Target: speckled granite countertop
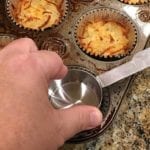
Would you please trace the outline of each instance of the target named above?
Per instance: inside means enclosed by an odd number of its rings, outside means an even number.
[[[137,74],[124,99],[117,115],[115,119],[112,124],[106,132],[98,138],[86,143],[75,145],[65,145],[60,149],[63,150],[149,150],[150,148],[150,67],[142,72]]]

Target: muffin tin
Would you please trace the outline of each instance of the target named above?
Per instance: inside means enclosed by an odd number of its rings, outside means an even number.
[[[0,34],[0,51],[2,49],[8,44],[17,38],[15,35],[7,34]]]
[[[42,44],[40,49],[44,49],[43,50],[45,49],[50,51],[54,51],[57,52],[58,55],[63,59],[69,54],[69,50],[70,48],[67,41],[64,39],[60,37],[50,37],[46,39]]]
[[[8,9],[5,0],[0,0],[1,3],[0,8],[0,32],[5,36],[6,34],[11,36],[13,33],[17,38],[24,37],[29,37],[33,39],[36,43],[40,49],[44,49],[56,51],[62,58],[66,65],[73,65],[77,67],[82,67],[87,69],[95,75],[100,74],[131,59],[134,53],[142,50],[145,46],[149,36],[150,36],[150,22],[149,13],[150,7],[149,3],[147,3],[136,5],[131,5],[120,2],[122,1],[116,0],[67,0],[68,6],[68,13],[61,24],[57,27],[49,28],[43,31],[39,31],[27,30],[15,24],[10,18],[8,14]],[[114,61],[110,59],[104,61],[103,59],[99,60],[84,53],[77,44],[76,39],[74,34],[76,30],[76,26],[80,18],[86,13],[98,9],[108,9],[111,11],[112,9],[126,16],[134,26],[136,35],[136,37],[130,54],[124,57],[122,57]],[[127,91],[129,86],[133,84],[132,83],[133,77],[130,77],[104,89],[103,94],[103,99],[100,107],[98,108],[102,111],[104,118],[102,124],[96,128],[86,131],[79,133],[66,142],[73,143],[77,143],[89,140],[102,134],[109,126],[112,122]],[[51,45],[53,40],[56,44]]]

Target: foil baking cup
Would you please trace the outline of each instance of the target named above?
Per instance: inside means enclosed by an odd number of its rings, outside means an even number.
[[[18,11],[19,12],[21,8],[21,6],[18,6],[20,0],[6,0],[6,6],[5,4],[7,14],[12,23],[21,28],[29,30],[38,31],[43,31],[47,29],[51,29],[56,27],[60,25],[65,19],[68,13],[68,7],[69,9],[68,4],[69,6],[68,1],[69,0],[62,0],[62,4],[58,7],[60,7],[59,10],[59,11],[61,14],[58,22],[54,21],[56,22],[50,26],[46,27],[44,27],[44,24],[47,22],[48,22],[48,20],[46,21],[45,19],[45,21],[43,25],[42,26],[37,28],[27,27],[24,25],[23,24],[23,23],[17,21],[18,16],[16,15],[15,17],[15,13]],[[27,0],[25,1],[30,1],[30,5],[32,1],[33,0]],[[49,12],[45,12],[43,13],[47,13],[51,14]],[[38,15],[39,14],[36,14],[37,16],[34,17],[38,17]],[[50,15],[49,17],[47,19],[51,19],[50,18]],[[29,7],[28,5],[27,9]],[[48,0],[44,0],[46,1]]]
[[[130,54],[131,51],[134,50],[135,47],[137,42],[137,30],[135,25],[133,21],[124,13],[119,11],[112,8],[102,7],[103,8],[94,9],[87,12],[81,15],[77,21],[75,25],[74,34],[74,38],[76,43],[80,49],[81,50],[86,54],[96,59],[101,60],[111,61],[120,59]],[[124,53],[111,55],[99,54],[95,54],[89,50],[84,47],[81,42],[80,37],[84,31],[85,29],[85,25],[88,23],[93,22],[97,22],[99,21],[102,20],[106,22],[114,22],[118,24],[126,29],[128,34],[127,35],[128,43],[125,50],[126,52]]]

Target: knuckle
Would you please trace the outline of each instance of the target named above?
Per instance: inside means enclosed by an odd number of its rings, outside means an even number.
[[[27,54],[21,54],[17,55],[11,58],[9,62],[11,64],[14,66],[21,64],[20,65],[27,59],[27,56],[28,58]]]
[[[56,59],[61,65],[62,61],[62,60],[59,55],[55,52],[50,52],[50,55]]]
[[[31,44],[35,44],[33,40],[29,38],[25,37],[27,38],[22,38],[23,42],[26,43]]]
[[[21,71],[22,69],[26,69],[28,67],[33,68],[34,67],[35,68],[36,67],[36,63],[35,59],[32,55],[25,53],[23,54],[21,54],[14,57],[10,60],[8,66],[9,64],[9,69],[10,67],[13,71],[17,72],[15,71]]]
[[[51,57],[52,57],[57,65],[58,72],[59,70],[60,72],[60,68],[61,69],[63,65],[63,61],[59,55],[55,52],[50,52]]]

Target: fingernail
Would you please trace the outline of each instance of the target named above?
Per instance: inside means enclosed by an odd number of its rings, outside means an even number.
[[[100,124],[102,120],[102,115],[100,111],[96,110],[96,111],[91,112],[90,117],[91,127],[95,127],[99,125],[100,125]]]

